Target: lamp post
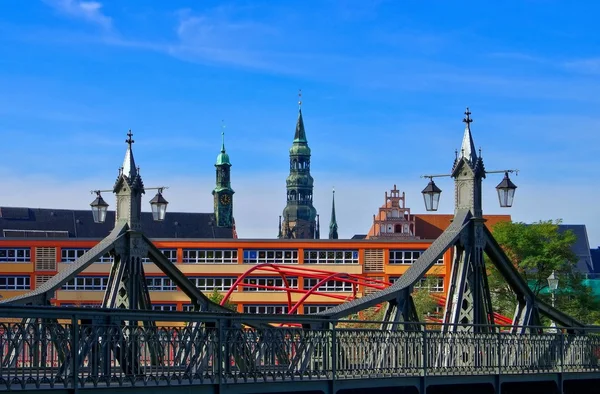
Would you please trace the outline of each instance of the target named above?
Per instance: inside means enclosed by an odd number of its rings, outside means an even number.
[[[163,221],[165,217],[168,201],[162,196],[162,190],[169,188],[163,185],[162,187],[146,188],[144,190],[156,190],[158,191],[154,198],[150,201],[153,219],[155,221]],[[102,192],[113,192],[110,190],[95,190],[90,192],[96,194],[96,198],[90,205],[92,210],[94,222],[100,224],[105,222],[109,204],[105,202],[101,195]]]
[[[559,279],[558,278],[555,273],[555,271],[552,271],[551,275],[547,278],[548,286],[550,290],[551,294],[551,302],[553,309],[555,306],[555,295],[558,288]]]
[[[471,132],[472,114],[467,107],[464,120],[465,128],[461,149],[456,151],[452,171],[448,174],[422,175],[422,178],[429,178],[429,182],[422,192],[427,211],[437,211],[442,190],[433,181],[433,177],[450,177],[454,179],[455,221],[465,223],[460,235],[454,244],[454,261],[443,321],[451,326],[447,330],[470,330],[484,332],[489,332],[494,323],[491,296],[485,277],[486,272],[483,254],[488,242],[482,208],[482,180],[491,173],[502,173],[505,177],[496,188],[501,207],[512,207],[516,187],[508,175],[519,171],[510,169],[493,171],[486,171],[480,149],[477,153]]]
[[[547,279],[549,289],[551,293],[551,304],[554,309],[555,306],[555,295],[558,288],[559,280],[555,273],[555,271],[553,271]],[[556,324],[553,320],[551,323],[552,331],[556,332]]]

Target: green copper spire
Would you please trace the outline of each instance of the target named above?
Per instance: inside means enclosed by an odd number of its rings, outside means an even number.
[[[290,157],[290,173],[286,180],[287,196],[287,203],[282,215],[284,219],[283,227],[280,237],[285,238],[314,239],[318,237],[317,220],[317,212],[313,205],[313,184],[314,180],[310,174],[310,163],[311,151],[308,146],[302,116],[301,107],[300,109],[295,134],[292,146],[289,151]],[[299,100],[299,107],[303,103]]]
[[[329,239],[338,239],[338,227],[336,219],[335,204],[335,189],[333,189],[332,204],[332,209],[331,218],[329,226]]]
[[[230,161],[229,156],[226,152],[224,142],[224,131],[222,131],[222,145],[221,150],[217,157],[216,164],[215,163],[216,166],[223,165],[231,165]]]
[[[214,213],[217,226],[222,227],[233,227],[233,194],[235,193],[232,189],[230,179],[231,164],[229,156],[226,152],[224,142],[224,131],[222,131],[222,145],[220,153],[218,154],[215,166],[216,170],[216,187],[212,192],[214,199]],[[224,123],[222,127],[224,129]]]
[[[298,142],[303,143],[307,143],[307,142],[302,114],[302,100],[301,102],[302,94],[300,89],[299,92],[299,102],[298,100],[299,109],[298,118],[296,126],[294,141],[294,143]]]

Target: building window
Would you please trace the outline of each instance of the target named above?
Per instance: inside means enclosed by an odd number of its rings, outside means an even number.
[[[76,277],[70,280],[70,281],[63,285],[62,290],[75,291],[101,291],[106,290],[109,278],[106,276],[92,276],[90,277]]]
[[[424,250],[389,250],[389,264],[412,264],[420,257]],[[443,257],[438,259],[435,264],[443,264]]]
[[[233,264],[237,263],[237,250],[219,250],[197,249],[183,249],[183,263],[192,264]]]
[[[146,277],[146,283],[149,291],[176,291],[176,286],[169,277]]]
[[[243,291],[248,292],[283,291],[284,291],[285,285],[282,277],[247,277],[243,282],[253,286],[244,287]],[[298,282],[297,278],[286,278],[287,283],[290,288],[298,289]],[[275,290],[263,288],[262,286],[268,286],[281,288],[281,290]]]
[[[287,305],[244,305],[243,309],[244,313],[261,314],[287,314],[289,310]]]
[[[177,250],[175,249],[159,249],[171,263],[176,263],[177,261]],[[152,261],[149,257],[146,257],[142,258],[142,263],[147,264],[147,263],[151,263]]]
[[[61,248],[61,263],[71,263],[75,261],[82,256],[86,252],[90,249],[85,249],[79,248],[75,249],[67,248]],[[111,255],[107,252],[96,261],[102,263],[113,263],[114,259]]]
[[[26,290],[30,289],[30,276],[4,276],[0,278],[0,289],[5,290]]]
[[[314,314],[318,313],[323,312],[335,306],[336,305],[305,305],[304,308],[304,314]]]
[[[176,311],[177,307],[176,304],[152,304],[152,310],[155,311]]]
[[[354,284],[342,281],[330,280],[319,287],[316,291],[323,292],[353,292],[353,285]],[[313,278],[304,279],[304,289],[307,290],[312,288],[318,284],[321,279]]]
[[[194,310],[194,306],[191,304],[183,304],[182,309],[185,312],[193,312]]]
[[[277,264],[298,264],[298,250],[244,250],[244,257],[243,262],[247,264],[262,264],[266,263]]]
[[[414,289],[426,289],[432,292],[444,292],[444,277],[436,277],[430,276],[428,277],[422,278],[415,284]]]
[[[195,285],[199,290],[204,291],[214,291],[215,289],[219,291],[228,291],[231,287],[237,278],[233,277],[188,277]]]
[[[358,264],[358,250],[304,250],[304,264]]]
[[[31,258],[30,257],[30,248],[0,248],[0,262],[30,262]]]

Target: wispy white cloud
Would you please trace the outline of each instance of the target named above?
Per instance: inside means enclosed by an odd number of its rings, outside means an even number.
[[[596,58],[581,59],[577,60],[569,61],[565,63],[565,67],[572,70],[588,74],[600,74],[600,57],[594,57]]]
[[[98,25],[105,29],[111,29],[112,25],[112,18],[106,15],[102,11],[102,3],[95,1],[71,0],[44,0],[44,2],[51,6],[59,12],[72,18],[81,20]]]

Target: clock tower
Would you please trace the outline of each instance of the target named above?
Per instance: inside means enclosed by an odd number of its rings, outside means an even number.
[[[233,227],[234,223],[233,216],[233,196],[234,192],[231,187],[230,178],[230,171],[231,165],[229,156],[226,152],[224,144],[224,131],[222,134],[222,147],[215,164],[216,170],[216,187],[212,192],[214,199],[214,212],[216,220],[216,225],[219,227]]]
[[[286,180],[287,196],[287,203],[282,215],[284,221],[279,236],[281,238],[314,239],[319,238],[319,234],[317,220],[317,212],[313,205],[313,179],[310,173],[310,163],[311,151],[308,145],[303,120],[300,101],[300,106],[293,144],[289,151],[290,161],[290,173]]]

